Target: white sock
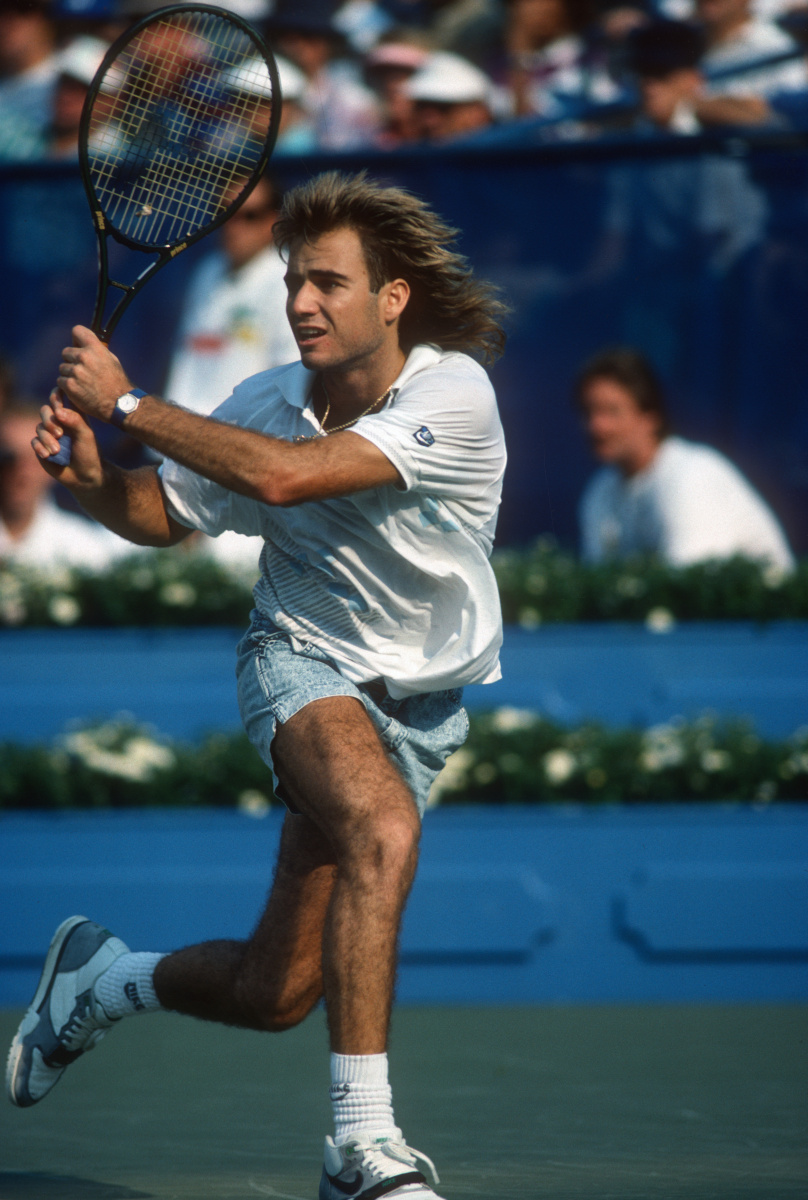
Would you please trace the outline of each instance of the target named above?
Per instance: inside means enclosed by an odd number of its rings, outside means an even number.
[[[335,1143],[340,1145],[357,1133],[374,1137],[400,1138],[393,1114],[391,1089],[388,1082],[388,1061],[386,1053],[369,1055],[343,1055],[331,1052],[331,1083],[330,1094],[335,1124]]]
[[[117,1019],[140,1012],[161,1010],[162,1006],[154,990],[153,976],[156,965],[165,955],[151,952],[130,952],[120,956],[96,981],[93,991],[97,999],[110,1019]]]

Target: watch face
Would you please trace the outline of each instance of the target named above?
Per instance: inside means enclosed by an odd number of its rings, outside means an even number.
[[[129,393],[120,397],[117,402],[117,407],[125,413],[132,413],[138,406],[139,402],[139,398]]]

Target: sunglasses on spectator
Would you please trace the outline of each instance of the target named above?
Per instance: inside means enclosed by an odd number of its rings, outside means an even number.
[[[254,209],[250,210],[238,209],[228,220],[232,222],[238,220],[248,222],[256,222],[265,219],[275,211],[267,207],[259,209]]]

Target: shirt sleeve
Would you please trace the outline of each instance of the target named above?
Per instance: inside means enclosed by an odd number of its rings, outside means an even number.
[[[227,530],[249,535],[261,533],[259,503],[229,490],[170,459],[164,459],[159,472],[169,514],[180,523],[215,537]],[[231,396],[214,411],[212,418],[227,423],[260,428],[261,413],[250,412],[250,399],[254,390],[252,381],[248,380],[236,388]]]
[[[448,361],[422,371],[406,382],[389,407],[376,415],[360,419],[351,429],[378,447],[397,468],[403,481],[403,489],[422,491],[428,494],[461,500],[473,510],[484,493],[500,484],[505,462],[504,439],[492,386],[485,371],[471,359],[458,355]]]

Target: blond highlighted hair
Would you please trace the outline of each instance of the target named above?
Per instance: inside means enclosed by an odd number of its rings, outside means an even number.
[[[368,179],[366,171],[354,175],[328,171],[287,192],[274,233],[275,244],[285,254],[296,239],[313,242],[323,234],[342,228],[353,228],[361,238],[372,291],[378,291],[386,282],[403,277],[412,293],[399,322],[399,337],[404,350],[424,341],[446,350],[458,350],[488,362],[502,354],[506,336],[502,323],[509,310],[494,285],[475,279],[469,262],[452,248],[459,234],[424,202],[402,188],[386,186]]]

